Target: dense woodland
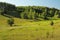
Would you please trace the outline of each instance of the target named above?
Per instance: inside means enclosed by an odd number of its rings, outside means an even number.
[[[0,2],[0,15],[2,15],[8,17],[15,17],[23,19],[27,19],[40,20],[48,20],[54,18],[60,18],[60,10],[55,8],[50,8],[42,6],[15,6],[15,5],[3,2]]]

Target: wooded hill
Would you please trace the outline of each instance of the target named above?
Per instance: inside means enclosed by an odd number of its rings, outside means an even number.
[[[52,18],[60,18],[60,10],[55,8],[50,8],[42,6],[18,6],[16,7],[15,5],[3,2],[0,2],[0,15],[2,15],[10,18],[11,17],[15,17],[24,19],[28,19],[39,20],[48,20]]]

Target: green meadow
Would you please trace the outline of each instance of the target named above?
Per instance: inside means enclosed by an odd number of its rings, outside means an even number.
[[[14,18],[14,22],[15,21],[13,26],[11,27],[7,24],[7,20],[8,18],[0,15],[0,40],[59,40],[60,38],[60,20],[59,19],[55,20],[53,20],[54,24],[53,26],[50,25],[51,21],[50,20],[36,21],[25,19]],[[2,18],[1,19],[1,17],[2,17]]]
[[[60,9],[55,8],[51,8],[42,6],[18,6],[8,3],[4,2],[0,2],[0,40],[60,40]]]

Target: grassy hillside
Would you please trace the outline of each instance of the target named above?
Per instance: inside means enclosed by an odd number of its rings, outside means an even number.
[[[59,40],[60,38],[60,21],[59,23],[60,20],[53,20],[54,24],[53,26],[50,25],[51,21],[50,20],[42,21],[36,21],[24,19],[14,18],[15,23],[11,28],[8,24],[7,26],[7,20],[8,18],[0,15],[0,40]],[[1,19],[1,17],[2,17],[2,18]]]
[[[5,3],[0,2],[0,40],[60,40],[60,10],[55,8],[51,8],[38,6],[26,6],[22,7],[24,6],[16,7],[16,6],[11,4]],[[9,21],[7,20],[11,18],[15,19],[14,20],[14,25],[12,26],[9,25],[7,21]],[[51,21],[53,21],[54,25],[51,25]],[[2,4],[2,5],[1,6],[1,4]],[[3,5],[4,5],[4,6],[3,7]]]

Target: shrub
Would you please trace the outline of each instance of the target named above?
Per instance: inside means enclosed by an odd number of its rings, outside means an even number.
[[[51,20],[51,26],[55,25],[54,24],[53,20],[52,22]]]
[[[12,26],[14,23],[14,18],[13,20],[12,18],[8,20],[8,25]]]

